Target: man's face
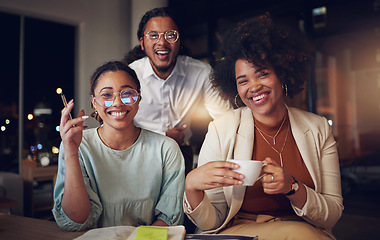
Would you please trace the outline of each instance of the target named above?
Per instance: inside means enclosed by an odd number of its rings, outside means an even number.
[[[159,42],[153,41],[144,36],[140,39],[140,43],[141,47],[149,58],[151,64],[155,72],[160,78],[165,79],[169,76],[175,65],[177,56],[178,56],[180,45],[180,39],[173,43],[166,42],[164,35],[160,34]],[[145,30],[144,35],[152,31],[159,33],[164,33],[169,30],[174,30],[178,31],[178,28],[174,21],[169,17],[153,17],[147,22]]]

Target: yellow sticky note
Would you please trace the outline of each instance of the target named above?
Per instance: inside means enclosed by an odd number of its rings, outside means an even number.
[[[161,227],[143,226],[139,226],[136,233],[135,240],[167,240],[168,236],[168,228]]]

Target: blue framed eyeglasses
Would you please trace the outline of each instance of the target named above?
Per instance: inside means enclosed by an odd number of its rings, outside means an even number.
[[[104,91],[100,93],[100,96],[96,97],[94,97],[95,101],[101,106],[105,108],[111,107],[114,102],[117,94],[120,98],[124,105],[132,105],[137,102],[139,95],[139,93],[134,89],[129,88],[121,91],[120,92]]]

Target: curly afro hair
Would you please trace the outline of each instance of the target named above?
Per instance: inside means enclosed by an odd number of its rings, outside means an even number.
[[[214,87],[218,89],[222,98],[229,100],[234,105],[237,88],[235,76],[235,64],[237,60],[242,59],[246,60],[258,68],[272,68],[282,83],[287,85],[287,94],[291,98],[303,90],[304,83],[308,76],[311,59],[306,47],[306,42],[304,36],[296,34],[287,28],[274,25],[269,13],[253,18],[239,24],[224,36],[216,54],[216,63],[211,78]],[[244,106],[243,102],[239,100],[239,106]]]

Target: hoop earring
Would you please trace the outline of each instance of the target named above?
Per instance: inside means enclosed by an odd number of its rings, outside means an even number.
[[[285,93],[286,98],[288,95],[288,89],[286,84],[284,83],[282,86],[283,89]]]
[[[103,120],[102,119],[99,115],[96,109],[94,109],[90,116],[94,118],[96,120],[101,124],[103,124]]]
[[[234,99],[235,106],[238,108],[240,107],[237,103],[237,97],[239,96],[237,93]]]

